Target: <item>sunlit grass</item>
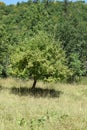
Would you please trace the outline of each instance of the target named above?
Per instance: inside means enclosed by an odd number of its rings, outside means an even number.
[[[61,92],[59,96],[60,97],[49,97],[49,93],[46,97],[39,96],[35,96],[28,94],[27,96],[26,93],[24,95],[20,95],[18,91],[18,93],[14,93],[11,91],[13,87],[18,88],[22,87],[29,88],[32,86],[32,82],[34,81],[24,81],[17,79],[7,78],[9,79],[0,79],[0,105],[0,130],[87,130],[87,85],[79,85],[74,84],[72,85],[68,84],[64,84],[56,83],[58,84],[49,83],[51,84],[46,83],[38,82],[37,86],[38,88],[53,89],[53,87],[55,91],[59,91]]]

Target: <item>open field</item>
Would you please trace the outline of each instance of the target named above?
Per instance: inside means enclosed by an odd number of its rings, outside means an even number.
[[[66,84],[54,84],[52,83],[48,84],[44,84],[40,81],[37,85],[38,90],[37,88],[35,91],[30,89],[31,85],[32,85],[32,81],[24,81],[8,78],[10,79],[0,79],[0,130],[87,130],[87,85],[80,85],[72,84],[74,85]]]

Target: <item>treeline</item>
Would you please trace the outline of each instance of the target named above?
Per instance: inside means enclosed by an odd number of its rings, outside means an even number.
[[[48,79],[52,80],[52,79],[64,81],[74,81],[78,80],[81,76],[87,76],[87,4],[83,2],[51,2],[47,1],[37,2],[28,1],[28,2],[17,3],[17,5],[8,5],[10,6],[5,5],[5,3],[0,2],[0,75],[1,77],[5,77],[11,75],[22,76],[23,78],[27,77],[35,79],[43,79],[47,80]]]

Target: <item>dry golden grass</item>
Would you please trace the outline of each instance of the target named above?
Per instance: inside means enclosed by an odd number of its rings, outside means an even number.
[[[79,85],[73,84],[75,85],[65,84],[52,84],[54,83],[49,84],[45,84],[41,82],[38,82],[37,87],[40,88],[45,88],[41,90],[39,89],[40,94],[34,95],[36,93],[32,93],[32,96],[29,90],[29,95],[26,91],[28,90],[32,85],[32,81],[24,81],[17,79],[7,78],[9,79],[0,79],[0,105],[0,130],[87,130],[87,85]],[[58,94],[58,96],[54,94],[50,93],[49,89],[51,89],[54,93]],[[20,90],[25,87],[25,91],[24,93]],[[18,91],[13,91],[12,92],[13,88]],[[47,93],[44,95],[43,97],[43,93]],[[21,89],[19,89],[16,88],[20,88]]]

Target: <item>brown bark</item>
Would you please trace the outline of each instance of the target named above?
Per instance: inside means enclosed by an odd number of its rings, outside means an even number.
[[[37,81],[35,78],[32,86],[32,89],[36,89],[35,88]]]

